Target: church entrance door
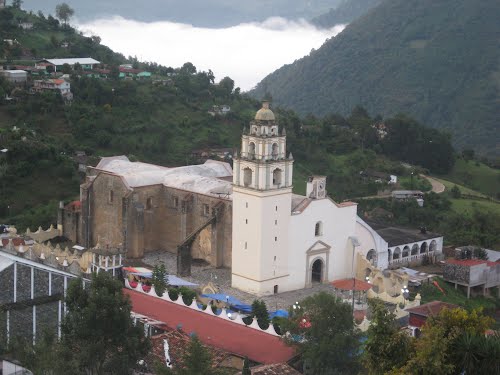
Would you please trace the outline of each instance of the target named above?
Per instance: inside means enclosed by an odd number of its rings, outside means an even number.
[[[312,270],[311,279],[312,283],[321,283],[322,281],[323,266],[323,262],[321,259],[317,259],[313,264],[312,266]]]

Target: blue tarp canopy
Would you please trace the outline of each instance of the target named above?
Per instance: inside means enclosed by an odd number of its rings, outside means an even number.
[[[236,307],[239,305],[247,306],[249,305],[244,305],[242,302],[231,296],[224,294],[218,293],[216,294],[202,294],[201,297],[213,299],[219,301],[226,302],[231,305]]]
[[[198,284],[192,283],[186,280],[180,278],[174,275],[166,275],[165,281],[171,286],[187,286],[189,287],[198,286]],[[130,274],[139,277],[150,279],[152,279],[152,272],[130,272]]]
[[[287,311],[283,310],[277,310],[277,311],[269,313],[269,318],[272,319],[275,317],[279,317],[288,318],[289,315]]]

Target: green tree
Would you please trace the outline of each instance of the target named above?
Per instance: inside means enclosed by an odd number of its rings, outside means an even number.
[[[339,298],[325,292],[321,292],[307,298],[300,303],[301,309],[283,330],[292,333],[291,337],[303,336],[303,339],[298,342],[287,338],[289,345],[297,346],[300,352],[302,352],[305,364],[316,375],[339,374],[357,374],[360,368],[359,353],[360,344],[358,330],[355,328],[351,305],[342,302]]]
[[[197,70],[195,66],[190,62],[187,62],[183,64],[183,65],[180,69],[180,73],[182,74],[191,75],[196,74]]]
[[[61,3],[56,6],[56,17],[63,21],[65,25],[66,25],[69,20],[74,14],[74,9],[73,9],[66,3]]]
[[[153,269],[152,276],[152,283],[154,287],[156,292],[159,296],[163,296],[163,295],[166,290],[168,286],[166,279],[167,278],[167,274],[165,266],[162,262],[160,265],[155,265]]]
[[[242,375],[251,375],[251,369],[250,371],[249,361],[247,357],[244,358],[244,359],[242,371]]]
[[[269,326],[270,321],[269,316],[269,315],[265,302],[261,300],[254,300],[252,304],[252,315],[257,318],[257,321],[259,325],[262,329],[267,329]]]
[[[456,199],[459,199],[461,196],[461,192],[457,185],[454,185],[450,192],[451,192],[451,196]]]
[[[180,369],[174,372],[179,375],[214,375],[217,373],[212,367],[212,358],[211,354],[207,349],[201,342],[196,335],[192,335],[188,349],[182,359],[183,368]]]
[[[63,63],[62,69],[62,73],[65,74],[71,74],[72,72],[71,66],[69,64],[65,63],[64,65]]]
[[[145,338],[142,329],[133,325],[130,315],[131,309],[130,303],[122,292],[122,286],[120,282],[112,278],[106,273],[93,274],[92,283],[84,288],[81,279],[73,280],[68,288],[66,302],[68,311],[62,326],[62,344],[65,355],[72,358],[86,374],[126,374],[130,373],[137,361],[149,351],[149,340]]]
[[[21,0],[13,0],[12,3],[12,7],[17,9],[21,9],[21,8],[23,1]]]
[[[411,352],[411,338],[400,330],[395,318],[395,314],[389,311],[381,300],[377,299],[370,299],[368,302],[372,314],[371,323],[367,333],[367,340],[364,347],[363,362],[370,375],[375,375],[384,374],[393,369],[402,366],[407,360]]]
[[[461,366],[465,368],[469,367],[472,359],[466,359],[461,363],[455,350],[458,346],[462,348],[461,357],[467,354],[464,352],[472,347],[461,343],[463,335],[478,336],[484,336],[485,332],[493,323],[493,319],[483,315],[480,310],[473,310],[469,312],[461,308],[455,309],[443,309],[438,316],[432,317],[428,319],[422,329],[422,336],[415,342],[415,352],[405,365],[390,372],[392,374],[411,374],[442,375],[460,373],[462,369]],[[470,356],[476,356],[480,353],[469,353]]]

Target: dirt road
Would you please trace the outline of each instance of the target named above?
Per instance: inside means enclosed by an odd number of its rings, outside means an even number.
[[[445,190],[445,185],[433,178],[422,174],[420,174],[420,177],[427,179],[431,184],[432,186],[432,191],[439,194],[439,193],[443,193]]]

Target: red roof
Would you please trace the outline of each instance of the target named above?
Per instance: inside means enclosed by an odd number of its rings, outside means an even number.
[[[342,290],[349,290],[362,291],[366,291],[372,288],[372,284],[369,283],[358,279],[348,278],[350,279],[344,279],[338,280],[331,282],[334,288]]]
[[[434,301],[432,302],[415,307],[407,309],[410,314],[414,314],[427,317],[434,316],[438,315],[441,310],[445,308],[450,309],[454,309],[460,307],[457,305],[439,301]]]
[[[81,209],[81,201],[73,201],[68,204],[67,204],[65,208],[80,209]]]
[[[15,237],[11,239],[14,246],[26,245],[25,244],[25,242],[23,238]],[[7,246],[9,242],[9,238],[3,238],[1,240],[2,242],[2,246],[5,247]]]
[[[256,362],[267,364],[286,362],[294,356],[294,350],[288,346],[278,337],[210,315],[170,302],[127,289],[123,289],[124,294],[129,295],[132,305],[132,311],[163,322],[169,327],[175,328],[182,324],[182,330],[187,333],[196,333],[202,342],[207,345],[217,347],[226,351],[247,357]]]
[[[484,260],[474,259],[465,259],[461,260],[455,259],[448,259],[446,262],[450,264],[455,264],[464,266],[468,266],[468,267],[486,263],[488,262]]]

